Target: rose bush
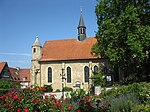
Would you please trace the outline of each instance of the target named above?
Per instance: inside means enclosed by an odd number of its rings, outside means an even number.
[[[80,99],[78,99],[78,102],[73,102],[75,101],[70,98],[68,98],[62,99],[64,98],[58,99],[57,99],[53,96],[55,95],[44,96],[44,94],[43,94],[46,90],[46,88],[42,87],[34,86],[36,87],[30,87],[23,89],[19,89],[15,87],[14,91],[10,92],[7,93],[0,97],[0,112],[94,112],[109,111],[109,102],[107,99],[106,101],[102,103],[99,99],[97,100],[93,99],[88,96],[85,96]]]

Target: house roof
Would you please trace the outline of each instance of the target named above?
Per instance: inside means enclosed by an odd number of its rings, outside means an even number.
[[[9,70],[13,81],[19,81],[20,79],[18,72],[17,74],[17,69],[15,68],[10,68],[9,66]]]
[[[6,62],[0,62],[0,73],[1,73],[6,64]]]
[[[24,81],[23,79],[26,78],[25,81],[29,81],[30,81],[30,69],[21,69],[13,68],[9,68],[9,70],[11,74],[12,79],[15,81]]]
[[[96,39],[92,37],[90,38],[88,38],[84,41],[83,42],[79,42],[76,38],[72,39],[62,40],[56,40],[46,41],[44,45],[42,51],[43,49],[43,53],[42,56],[41,61],[46,61],[67,60],[84,59],[94,59],[98,57],[94,57],[91,53],[91,50],[92,46],[96,43]]]
[[[23,81],[24,81],[23,78],[26,78],[25,82],[26,81],[30,81],[30,69],[20,69],[19,72],[20,80]]]

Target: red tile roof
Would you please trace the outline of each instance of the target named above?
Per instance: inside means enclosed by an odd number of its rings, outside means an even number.
[[[0,62],[0,73],[1,73],[6,64],[6,62]]]
[[[46,61],[50,60],[48,61],[61,60],[67,60],[84,59],[89,59],[98,58],[91,55],[91,50],[92,46],[96,43],[96,39],[94,38],[87,38],[85,41],[81,42],[80,42],[76,39],[60,40],[58,40],[46,41],[44,45],[42,51],[43,49],[43,54],[41,60],[42,61]]]
[[[9,68],[10,73],[13,81],[20,81],[20,78],[18,72],[17,74],[17,69],[15,68]]]
[[[19,72],[20,80],[23,81],[23,78],[26,78],[25,82],[26,81],[30,81],[30,69],[20,69]]]
[[[30,81],[30,69],[19,69],[19,70],[18,72],[17,68],[9,68],[9,70],[14,81],[24,81],[23,79],[26,78],[25,82],[26,81]],[[20,80],[18,80],[18,79],[19,79]]]
[[[25,78],[26,77],[26,80],[25,81],[30,81],[30,69],[19,69],[17,70],[17,68],[11,68],[11,67],[9,67],[9,72],[10,72],[13,81],[23,81],[23,78]],[[7,62],[0,62],[0,74],[7,63]],[[19,71],[18,70],[19,70]],[[18,72],[17,72],[18,71]]]

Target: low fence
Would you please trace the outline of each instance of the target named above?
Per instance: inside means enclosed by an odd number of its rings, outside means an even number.
[[[63,93],[61,92],[45,92],[44,95],[44,97],[47,96],[51,95],[55,97],[56,99],[60,99],[62,97]],[[72,92],[64,92],[64,98],[71,97],[70,94]]]

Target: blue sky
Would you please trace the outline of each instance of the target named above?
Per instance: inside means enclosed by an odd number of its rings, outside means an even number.
[[[77,38],[77,27],[79,22],[80,14],[80,7],[82,7],[83,11],[82,15],[83,15],[84,22],[87,28],[87,37],[95,36],[95,32],[97,31],[97,27],[95,11],[95,7],[97,3],[96,0],[0,0],[0,62],[8,62],[9,67],[14,67],[29,68],[31,65],[31,47],[33,44],[36,38],[36,36],[38,36],[41,43],[43,45],[46,40],[55,40],[64,39]]]

